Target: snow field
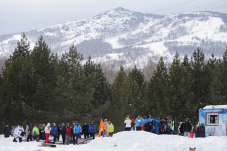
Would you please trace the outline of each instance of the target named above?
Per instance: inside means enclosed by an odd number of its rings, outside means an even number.
[[[114,135],[114,137],[97,138],[93,141],[88,144],[80,145],[59,145],[55,148],[42,147],[38,147],[42,142],[32,142],[26,143],[28,142],[16,143],[12,142],[13,138],[12,137],[8,138],[4,138],[3,135],[0,135],[0,151],[69,151],[73,150],[82,151],[137,151],[143,151],[147,150],[152,151],[189,151],[190,146],[192,148],[196,147],[196,151],[223,151],[227,150],[227,142],[226,144],[227,138],[225,137],[219,137],[197,138],[186,138],[181,136],[171,135],[158,135],[142,131],[130,131],[126,132],[120,132]],[[113,145],[117,142],[117,146]]]

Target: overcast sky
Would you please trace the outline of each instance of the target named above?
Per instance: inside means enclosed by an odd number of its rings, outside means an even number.
[[[104,12],[118,7],[122,7],[129,10],[134,11],[145,13],[165,14],[170,13],[179,13],[183,11],[209,11],[209,10],[227,13],[227,6],[223,7],[222,6],[227,5],[227,0],[0,0],[0,35],[3,34],[22,32],[24,32],[49,26],[65,22],[74,20],[78,20],[94,16]],[[179,5],[183,3],[187,4]],[[173,6],[177,7],[169,8]],[[166,8],[170,9],[162,10]],[[217,9],[217,7],[222,7]]]

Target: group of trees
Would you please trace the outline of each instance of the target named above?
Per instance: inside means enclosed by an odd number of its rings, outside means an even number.
[[[221,59],[216,59],[213,54],[208,61],[205,61],[204,55],[199,47],[190,59],[186,54],[182,62],[177,52],[174,57],[171,66],[167,67],[161,57],[156,70],[150,79],[146,80],[144,75],[136,66],[127,73],[125,72],[123,67],[119,66],[120,70],[113,83],[109,83],[105,76],[101,65],[93,62],[90,56],[83,65],[83,55],[77,52],[76,48],[73,44],[66,53],[64,53],[60,59],[57,54],[52,54],[49,46],[41,36],[32,50],[30,50],[30,45],[26,36],[23,34],[21,39],[18,43],[13,54],[6,60],[0,76],[0,116],[2,123],[0,123],[2,127],[7,123],[12,124],[19,122],[26,123],[27,121],[38,124],[40,123],[55,122],[57,123],[79,121],[80,123],[94,121],[99,125],[100,118],[108,118],[115,126],[115,132],[123,130],[124,126],[124,120],[126,115],[137,116],[137,114],[146,115],[151,114],[154,118],[158,115],[164,118],[170,114],[177,122],[182,121],[188,117],[194,124],[198,122],[198,113],[199,109],[211,104],[226,104],[227,83],[227,50]]]

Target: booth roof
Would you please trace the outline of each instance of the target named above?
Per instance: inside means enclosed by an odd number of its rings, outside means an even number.
[[[227,108],[227,105],[209,105],[207,106],[206,106],[202,109],[214,109]]]

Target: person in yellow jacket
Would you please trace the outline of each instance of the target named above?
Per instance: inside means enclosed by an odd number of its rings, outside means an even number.
[[[108,132],[110,137],[114,136],[113,135],[114,129],[114,125],[110,122],[112,121],[108,121]]]
[[[38,129],[37,124],[35,124],[32,132],[33,136],[33,140],[39,141],[39,127]]]

